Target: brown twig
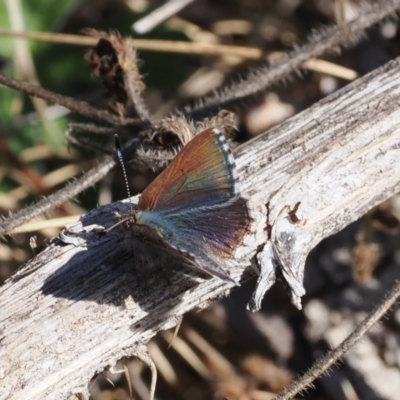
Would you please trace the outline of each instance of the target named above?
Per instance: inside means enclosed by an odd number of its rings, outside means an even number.
[[[27,207],[15,214],[11,215],[2,221],[0,219],[0,235],[12,234],[12,229],[27,222],[38,216],[43,214],[73,198],[82,191],[90,187],[107,175],[110,170],[115,166],[115,162],[113,158],[107,157],[104,161],[95,168],[86,173],[80,178],[69,184],[59,191],[44,198],[34,205],[29,207]]]
[[[112,124],[121,125],[125,125],[134,122],[134,121],[117,117],[105,110],[99,110],[89,105],[88,103],[54,93],[39,86],[23,81],[19,80],[0,74],[0,83],[4,85],[32,96],[40,98],[65,107],[87,117]]]
[[[230,109],[239,103],[245,103],[250,97],[254,98],[257,93],[261,93],[277,83],[287,78],[304,66],[306,62],[313,58],[318,57],[328,52],[341,47],[348,46],[357,41],[362,33],[368,28],[377,23],[400,8],[400,0],[382,0],[384,1],[375,2],[369,7],[364,10],[360,16],[348,23],[345,27],[341,26],[332,26],[313,35],[305,45],[297,48],[285,57],[280,59],[269,66],[264,66],[250,71],[246,77],[238,82],[234,82],[220,91],[199,101],[198,106],[193,109],[193,112],[200,111],[204,112],[205,109],[212,109],[216,107]]]
[[[385,314],[396,301],[400,295],[400,281],[397,281],[390,291],[378,305],[362,322],[354,331],[351,335],[346,338],[341,344],[321,358],[312,366],[308,372],[304,374],[301,378],[289,385],[286,389],[272,400],[289,400],[298,393],[310,386],[314,380],[323,374],[343,356],[356,342],[360,340],[365,333]]]

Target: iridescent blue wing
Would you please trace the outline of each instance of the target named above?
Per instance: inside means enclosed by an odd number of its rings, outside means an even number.
[[[229,258],[233,256],[235,250],[242,242],[244,235],[248,232],[251,220],[249,215],[246,201],[241,198],[234,198],[226,203],[209,207],[189,210],[185,212],[166,212],[156,213],[149,211],[141,213],[139,222],[151,227],[171,246],[192,259],[197,267],[230,283],[234,281],[220,268],[218,260],[222,258]]]
[[[195,254],[198,247],[207,251],[218,257],[231,257],[234,251],[240,244],[249,227],[251,219],[248,213],[247,204],[245,200],[241,198],[237,198],[224,204],[211,207],[197,209],[182,213],[171,214],[167,213],[160,216],[168,225],[170,229],[168,241],[174,246],[184,251]],[[163,226],[158,226],[161,231]]]

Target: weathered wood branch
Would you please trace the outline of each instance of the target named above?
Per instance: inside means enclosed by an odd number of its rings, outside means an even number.
[[[0,399],[63,399],[72,393],[87,392],[87,384],[94,374],[125,356],[140,355],[143,359],[143,345],[160,330],[173,327],[182,315],[196,307],[205,307],[210,299],[227,294],[230,289],[217,279],[202,278],[195,274],[184,275],[173,260],[158,256],[153,249],[132,253],[128,246],[134,239],[118,228],[103,236],[95,232],[99,226],[110,227],[116,220],[114,213],[132,207],[125,203],[114,203],[92,211],[66,233],[63,241],[57,239],[0,288]],[[235,154],[245,196],[249,198],[253,208],[254,224],[253,231],[236,255],[237,263],[229,268],[234,279],[252,272],[251,260],[258,259],[262,272],[251,307],[257,309],[264,292],[274,281],[275,271],[279,264],[292,290],[292,300],[297,306],[304,291],[302,284],[305,260],[310,250],[322,239],[336,232],[400,190],[400,58],[376,70],[266,133],[236,149]],[[163,265],[162,270],[155,273],[152,264]],[[267,224],[272,227],[269,241]]]

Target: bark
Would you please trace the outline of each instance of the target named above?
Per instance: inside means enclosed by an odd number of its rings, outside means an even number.
[[[122,357],[136,355],[146,361],[145,343],[160,330],[173,327],[185,313],[197,307],[206,307],[210,300],[228,293],[231,289],[217,279],[209,279],[193,271],[187,273],[173,259],[158,256],[146,243],[139,248],[139,243],[119,227],[106,234],[99,234],[99,226],[108,227],[116,222],[115,212],[126,212],[132,205],[128,202],[118,202],[91,211],[78,223],[64,232],[63,239],[54,239],[48,247],[29,262],[0,288],[0,365],[1,399],[64,399],[74,393],[87,393],[87,384],[94,374],[113,364]],[[375,206],[400,190],[400,59],[396,59],[321,101],[312,107],[235,150],[235,155],[242,186],[243,195],[249,199],[254,220],[252,231],[236,254],[235,261],[226,266],[235,280],[253,275],[257,259],[261,274],[250,308],[257,309],[264,293],[274,282],[276,269],[280,267],[290,286],[292,301],[299,307],[304,290],[302,284],[305,260],[311,249],[322,239],[340,230]],[[131,248],[135,243],[135,253]]]

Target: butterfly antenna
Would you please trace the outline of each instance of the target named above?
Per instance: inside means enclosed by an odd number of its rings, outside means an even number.
[[[120,142],[118,134],[115,134],[114,137],[115,141],[115,145],[118,158],[120,162],[123,172],[124,178],[128,196],[129,198],[131,197],[128,180],[125,166],[122,154]]]

